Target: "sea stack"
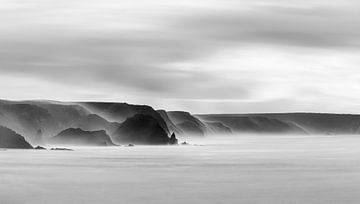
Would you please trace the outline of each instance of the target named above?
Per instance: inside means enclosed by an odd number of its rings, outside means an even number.
[[[177,145],[178,143],[178,139],[176,137],[174,131],[171,135],[170,139],[169,140],[169,144],[172,145]]]

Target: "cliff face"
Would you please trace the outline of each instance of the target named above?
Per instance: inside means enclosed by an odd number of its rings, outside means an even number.
[[[360,115],[340,114],[333,114],[311,113],[280,113],[278,114],[264,114],[264,116],[273,118],[294,124],[305,129],[308,133],[313,134],[360,134]]]
[[[23,101],[19,102],[7,101],[0,101],[0,112],[3,114],[0,118],[0,124],[8,127],[26,136],[29,141],[34,144],[43,144],[45,140],[63,129],[71,126],[76,121],[88,114],[86,110],[79,106],[75,105],[60,104],[42,101]]]
[[[68,128],[80,128],[84,130],[92,131],[105,130],[109,136],[119,128],[120,124],[128,118],[138,114],[151,115],[166,133],[169,133],[167,125],[159,113],[149,106],[134,105],[123,103],[100,103],[95,102],[81,103],[69,103],[53,101],[10,101],[0,100],[0,124],[8,127],[26,136],[26,137],[33,145],[42,145],[48,141],[52,136],[57,134],[61,131]],[[136,127],[137,129],[141,129],[143,127]]]
[[[169,117],[167,112],[164,110],[157,110],[157,112],[158,112],[165,122],[170,132],[175,132],[177,134],[182,134],[183,132],[179,127],[175,125]]]
[[[3,114],[0,118],[0,125],[8,127],[23,135],[26,135],[28,140],[32,143],[42,143],[42,136],[38,136],[38,131],[43,129],[43,127],[47,127],[49,129],[54,129],[56,125],[54,119],[47,110],[38,106],[30,104],[23,103],[0,101],[0,112]]]
[[[72,145],[87,146],[113,146],[115,145],[110,138],[106,133],[104,130],[96,131],[85,131],[79,128],[69,128],[67,129],[62,131],[57,135],[49,140],[54,144]]]
[[[269,114],[231,114],[197,115],[200,119],[208,121],[219,121],[229,127],[234,131],[241,132],[241,131],[260,132],[296,133],[319,134],[356,134],[360,133],[360,115],[332,114],[310,113],[273,113]]]
[[[196,117],[192,115],[188,112],[178,111],[168,111],[167,114],[172,122],[185,134],[199,136],[204,136],[207,130],[206,129],[206,125]]]
[[[7,148],[26,149],[30,149],[34,148],[24,139],[24,137],[18,134],[14,131],[6,127],[2,126],[0,126],[0,148]]]
[[[73,127],[81,128],[82,130],[91,131],[105,130],[107,133],[108,134],[112,134],[120,125],[120,123],[114,122],[110,122],[103,118],[95,114],[90,114],[86,116],[81,118],[77,121],[72,124],[72,128]]]
[[[34,145],[41,145],[47,142],[54,135],[56,135],[63,130],[71,128],[80,128],[85,131],[97,131],[106,130],[105,134],[112,136],[119,142],[127,142],[149,144],[168,144],[168,135],[173,132],[179,135],[187,135],[204,136],[210,134],[252,133],[272,133],[321,134],[360,134],[360,115],[326,114],[308,113],[240,114],[220,115],[193,115],[187,112],[179,111],[173,111],[167,112],[163,110],[155,111],[152,107],[144,105],[133,105],[125,103],[81,102],[68,103],[52,101],[10,101],[0,100],[0,125],[7,127],[24,136],[27,141]]]
[[[226,126],[220,122],[205,122],[205,123],[207,127],[207,133],[210,134],[215,134],[213,135],[220,134],[231,134],[232,132],[231,128]]]
[[[157,119],[150,115],[137,114],[129,118],[124,122],[121,125],[112,135],[114,142],[121,144],[127,143],[140,144],[169,144],[170,139],[166,131],[162,127],[159,123]]]
[[[156,119],[160,126],[168,133],[169,133],[168,127],[167,127],[166,123],[159,113],[155,111],[152,107],[144,105],[135,105],[124,103],[101,102],[85,102],[81,103],[78,103],[85,107],[89,110],[101,116],[110,121],[122,122],[131,117],[137,114],[149,115]]]

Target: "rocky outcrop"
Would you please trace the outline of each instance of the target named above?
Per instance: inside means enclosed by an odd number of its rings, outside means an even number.
[[[159,123],[157,119],[150,115],[141,114],[137,114],[129,118],[124,122],[121,125],[112,135],[114,142],[121,144],[129,143],[138,144],[148,144],[152,145],[157,144],[168,144],[170,139],[166,131],[162,127]]]
[[[55,144],[69,145],[80,146],[113,146],[115,145],[112,141],[110,137],[106,133],[104,130],[96,131],[85,131],[79,128],[67,128],[69,129],[64,130],[54,137],[50,139],[50,143]]]
[[[176,137],[175,133],[172,133],[171,137],[170,135],[169,144],[172,145],[177,145],[178,143],[178,139]]]
[[[24,137],[18,134],[14,131],[6,127],[2,126],[0,126],[0,148],[7,148],[26,149],[32,149],[33,147],[26,141]]]

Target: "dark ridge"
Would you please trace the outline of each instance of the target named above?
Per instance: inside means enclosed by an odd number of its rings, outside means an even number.
[[[50,143],[57,144],[70,145],[91,146],[113,146],[115,145],[112,141],[110,137],[108,136],[104,130],[96,131],[85,131],[79,128],[69,128],[64,130],[50,140]]]
[[[169,144],[169,138],[167,133],[162,127],[159,123],[157,119],[150,115],[141,114],[137,114],[132,117],[128,118],[126,121],[122,123],[120,127],[113,133],[112,137],[116,143],[122,144],[126,143],[141,144],[149,144],[153,145],[160,144]]]
[[[2,126],[0,126],[0,148],[5,148],[24,149],[32,149],[33,147],[26,141],[24,137],[18,134],[14,131],[6,127]]]

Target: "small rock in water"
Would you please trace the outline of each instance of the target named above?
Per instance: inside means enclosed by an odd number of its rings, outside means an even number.
[[[33,149],[37,150],[46,150],[46,148],[41,146],[38,146]]]
[[[51,148],[51,150],[58,150],[71,151],[75,151],[73,149],[63,148]]]
[[[180,144],[182,145],[188,145],[190,144],[185,141]]]
[[[172,134],[169,140],[169,144],[172,145],[177,145],[178,144],[178,140],[175,135],[175,133],[172,133]]]
[[[126,145],[129,147],[132,147],[136,145],[130,143],[131,144]]]

